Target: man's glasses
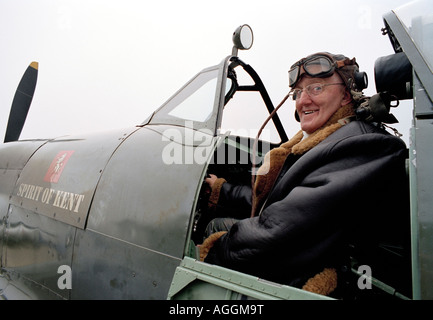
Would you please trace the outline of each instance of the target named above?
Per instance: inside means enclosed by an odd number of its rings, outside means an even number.
[[[310,97],[317,96],[323,93],[326,86],[335,85],[346,85],[343,83],[337,83],[325,84],[319,83],[315,83],[309,85],[302,89],[293,89],[291,93],[291,96],[294,101],[300,99],[302,92],[305,91]]]

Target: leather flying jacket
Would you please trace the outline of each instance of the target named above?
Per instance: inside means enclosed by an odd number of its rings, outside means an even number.
[[[251,208],[251,189],[247,186],[234,186],[224,181],[219,187],[218,205],[233,206],[238,209],[240,221],[233,225],[230,230],[215,242],[205,261],[254,275],[269,280],[299,287],[310,277],[326,267],[340,268],[347,263],[349,247],[354,244],[369,245],[393,234],[398,238],[403,236],[395,229],[409,217],[408,196],[408,184],[405,163],[408,152],[403,141],[374,125],[360,121],[351,121],[323,139],[310,149],[306,148],[296,154],[293,149],[302,141],[295,141],[277,174],[265,199],[259,204],[255,217],[247,218]]]

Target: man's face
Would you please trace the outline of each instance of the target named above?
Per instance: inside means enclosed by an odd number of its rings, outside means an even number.
[[[351,99],[350,94],[345,89],[345,85],[330,85],[322,87],[322,92],[318,95],[308,95],[305,89],[296,101],[296,109],[300,119],[301,129],[309,134],[312,133],[325,124],[332,115],[343,105],[350,103]],[[331,77],[325,78],[313,78],[305,76],[298,82],[295,89],[304,89],[309,85],[317,83],[324,84],[344,83],[337,73],[334,73]]]

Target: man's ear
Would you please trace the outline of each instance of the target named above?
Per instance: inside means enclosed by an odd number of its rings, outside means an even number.
[[[342,100],[342,104],[343,106],[348,104],[352,102],[353,99],[349,91],[346,89],[345,91],[344,89],[344,94]]]

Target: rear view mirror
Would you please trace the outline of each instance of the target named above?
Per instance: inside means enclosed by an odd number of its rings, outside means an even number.
[[[246,24],[243,25],[237,28],[233,34],[233,41],[234,45],[233,50],[233,55],[237,56],[237,53],[238,49],[245,50],[249,50],[252,46],[254,38],[253,36],[253,32],[250,26]]]

